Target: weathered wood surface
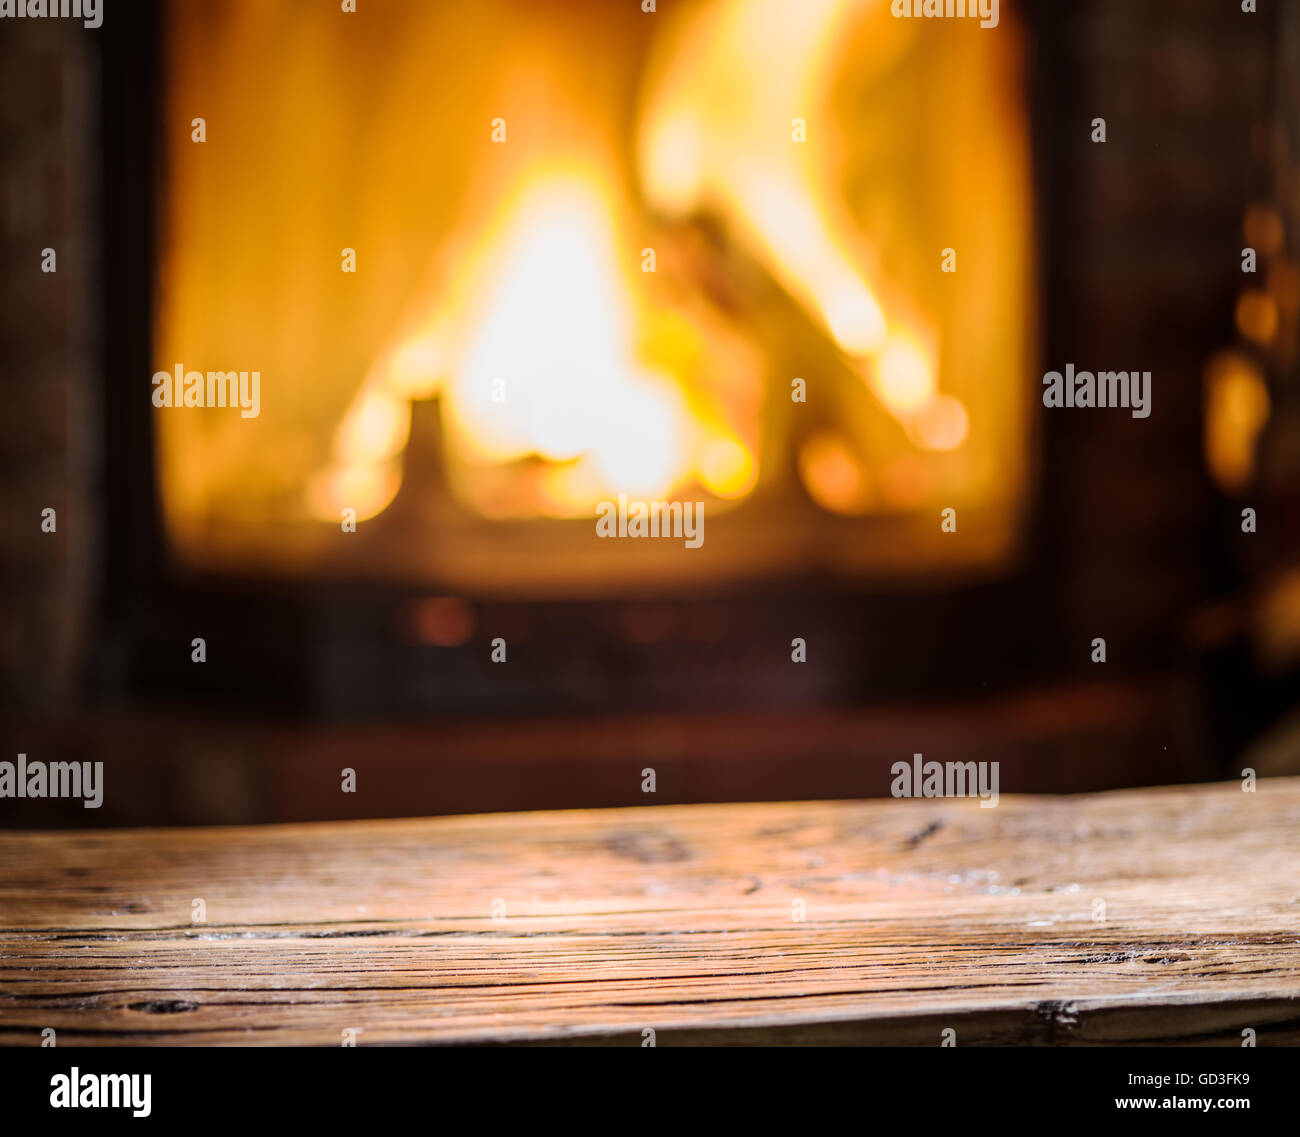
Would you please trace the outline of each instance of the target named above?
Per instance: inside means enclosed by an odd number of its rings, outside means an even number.
[[[43,1027],[56,1028],[59,1043],[340,1043],[345,1028],[360,1028],[359,1042],[640,1041],[650,1027],[661,1045],[689,1042],[854,1042],[935,1045],[949,1026],[963,1043],[1240,1043],[1243,1028],[1254,1028],[1260,1045],[1300,1041],[1300,779],[1262,780],[1253,795],[1232,784],[1051,799],[1003,797],[996,809],[956,800],[691,806],[234,829],[0,834],[0,1043],[38,1045]],[[195,898],[205,901],[207,923],[190,923]]]

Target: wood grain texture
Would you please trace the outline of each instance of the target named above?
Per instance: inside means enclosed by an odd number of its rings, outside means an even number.
[[[1256,1029],[1260,1045],[1300,1041],[1300,779],[1262,780],[1252,795],[1233,784],[1058,798],[1005,798],[992,810],[967,799],[691,806],[223,829],[0,834],[0,1043],[38,1045],[45,1026],[67,1044],[338,1044],[348,1027],[365,1043],[608,1042],[637,1045],[648,1027],[659,1043],[837,1042],[936,1045],[949,1026],[959,1043],[1239,1043],[1242,1028]],[[191,924],[193,899],[205,901],[207,923]],[[1105,922],[1094,920],[1094,901],[1105,901]]]

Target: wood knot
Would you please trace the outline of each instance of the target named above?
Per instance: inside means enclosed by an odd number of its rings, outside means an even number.
[[[182,1013],[196,1010],[200,1007],[198,1003],[181,1000],[159,1000],[129,1004],[127,1009],[152,1014],[169,1014]]]
[[[617,856],[628,858],[643,863],[670,863],[688,860],[690,855],[686,846],[674,837],[656,832],[618,832],[608,838],[606,845]]]

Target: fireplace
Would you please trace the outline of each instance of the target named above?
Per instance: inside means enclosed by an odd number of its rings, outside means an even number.
[[[1105,162],[1113,151],[1132,169],[1162,135],[1165,107],[1110,101],[1137,125],[1100,148],[1087,130],[1103,65],[1054,4],[1002,5],[996,29],[967,20],[894,20],[885,5],[740,3],[699,1],[645,14],[638,5],[365,5],[141,3],[108,29],[106,125],[106,643],[95,672],[108,696],[333,717],[788,710],[911,705],[1016,692],[1035,682],[1096,682],[1088,645],[1101,634],[1123,668],[1162,668],[1178,649],[1184,612],[1213,586],[1212,489],[1197,447],[1200,392],[1168,377],[1197,373],[1222,344],[1233,297],[1216,252],[1239,238],[1241,199],[1170,197],[1196,213],[1126,214],[1146,197]],[[1145,420],[1043,414],[1038,380],[1072,359],[1153,371],[1157,409]],[[259,408],[160,406],[122,393],[179,372],[259,373]],[[601,539],[601,511],[625,500],[704,508],[703,541]],[[1254,104],[1244,95],[1225,126],[1221,160],[1232,162]],[[1156,334],[1114,314],[1120,298],[1178,332]],[[187,666],[193,638],[209,645],[204,668]],[[1213,160],[1196,148],[1167,177]],[[1212,286],[1169,291],[1169,276]]]
[[[470,601],[673,595],[817,575],[846,587],[1006,572],[1015,563],[1031,486],[1036,319],[1025,37],[1010,11],[992,35],[962,21],[920,27],[876,3],[702,0],[644,14],[636,4],[368,4],[357,14],[281,0],[164,5],[161,161],[151,370],[179,377],[256,371],[262,392],[256,417],[224,407],[156,405],[153,426],[163,542],[180,568],[284,580],[396,582]],[[699,504],[707,524],[700,542],[599,540],[597,509],[618,500]]]
[[[60,264],[36,292],[18,269],[4,282],[21,422],[11,493],[22,516],[58,507],[58,534],[15,530],[10,582],[25,597],[4,658],[26,700],[10,719],[16,750],[38,760],[117,758],[122,824],[345,815],[335,771],[373,755],[364,808],[373,814],[640,802],[641,757],[659,770],[661,801],[883,794],[898,759],[1001,761],[1006,792],[1091,789],[1219,775],[1289,703],[1294,688],[1251,660],[1252,598],[1293,562],[1290,379],[1251,362],[1272,311],[1281,368],[1294,293],[1272,109],[1277,21],[1198,2],[1193,16],[1123,2],[1002,4],[998,22],[884,19],[885,4],[805,4],[799,22],[759,3],[475,5],[191,4],[138,0],[89,35],[50,19],[0,43],[11,106],[22,106],[49,36],[69,54],[65,80],[5,127],[24,195],[5,215],[14,248],[47,231]],[[1070,366],[1151,373],[1151,415],[1044,408],[1038,380]],[[625,501],[704,509],[703,542],[602,538],[602,516]],[[184,406],[193,372],[230,406]],[[1259,248],[1260,277],[1244,278],[1242,244]],[[1281,601],[1257,619],[1284,640]],[[1219,174],[1261,167],[1254,189]]]

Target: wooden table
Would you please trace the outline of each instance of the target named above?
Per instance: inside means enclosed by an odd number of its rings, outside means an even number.
[[[786,1042],[938,1043],[950,1027],[958,1043],[1240,1043],[1243,1028],[1255,1029],[1260,1045],[1300,1040],[1300,779],[1262,780],[1253,794],[1233,784],[1048,799],[1004,797],[994,810],[952,800],[689,806],[230,829],[0,834],[0,1043],[39,1045],[42,1028],[54,1027],[60,1044],[299,1043],[338,1045],[351,1028],[358,1043],[608,1041],[637,1046],[654,1029],[656,1044]],[[207,922],[192,922],[199,899]]]

